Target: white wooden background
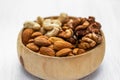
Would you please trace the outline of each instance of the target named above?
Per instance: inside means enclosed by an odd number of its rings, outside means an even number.
[[[106,39],[106,50],[104,59],[101,65],[95,72],[88,76],[80,80],[120,80],[120,33],[120,0],[0,0],[0,80],[41,80],[31,75],[24,70],[21,66],[18,60],[16,46],[16,44],[18,33],[22,27],[23,22],[27,20],[34,20],[39,15],[45,17],[43,16],[59,15],[59,13],[64,12],[68,13],[70,15],[76,16],[87,17],[90,15],[95,16],[97,21],[101,22],[102,26],[102,30],[104,31]]]

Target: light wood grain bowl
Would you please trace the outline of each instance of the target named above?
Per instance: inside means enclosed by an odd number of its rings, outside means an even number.
[[[32,51],[23,45],[25,44],[22,43],[21,36],[22,30],[21,30],[18,36],[17,45],[18,56],[22,65],[29,73],[33,74],[33,75],[46,80],[74,80],[82,78],[86,76],[87,75],[88,75],[96,70],[100,65],[103,59],[105,51],[105,38],[103,33],[102,31],[103,39],[102,43],[89,51],[88,51],[83,54],[74,56],[66,57],[55,57],[47,56],[40,54],[38,54]],[[57,16],[53,16],[55,17],[51,17],[52,18],[57,18]],[[49,18],[50,18],[50,17],[46,17]],[[75,17],[70,17],[73,18]]]

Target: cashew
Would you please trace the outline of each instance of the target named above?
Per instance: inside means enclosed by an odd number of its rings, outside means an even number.
[[[58,18],[59,21],[64,22],[68,17],[69,16],[65,13],[61,13],[59,17]]]
[[[45,19],[43,22],[43,28],[41,28],[42,33],[49,37],[56,36],[61,29],[61,27],[62,23],[58,20],[49,19]]]
[[[43,28],[46,30],[52,30],[53,28],[53,24],[51,23],[51,19],[47,19],[43,21]]]
[[[42,17],[38,16],[37,19],[37,21],[36,22],[42,26],[43,22],[44,19]]]
[[[41,26],[40,32],[43,34],[45,34],[47,31],[42,27]]]
[[[73,33],[72,29],[68,29],[58,34],[59,37],[66,38],[70,38],[73,34]]]
[[[53,30],[47,32],[45,35],[49,37],[56,36],[58,34],[59,30],[58,28],[54,27]]]
[[[62,25],[60,21],[58,20],[46,19],[43,21],[43,27],[45,30],[49,30],[48,31],[53,29],[54,27],[61,28],[61,24]]]
[[[37,23],[32,21],[26,21],[24,24],[24,28],[31,28],[37,30],[38,30],[42,27]]]

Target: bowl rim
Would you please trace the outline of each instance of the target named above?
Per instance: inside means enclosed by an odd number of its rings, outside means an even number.
[[[24,28],[24,26],[20,31],[18,37],[20,40],[19,41],[22,46],[23,47],[35,55],[47,58],[56,59],[67,59],[79,57],[84,56],[88,54],[92,53],[93,50],[97,49],[97,48],[102,46],[103,44],[105,48],[105,38],[104,34],[102,30],[100,30],[102,34],[101,33],[102,37],[102,42],[96,46],[94,48],[87,51],[85,53],[73,56],[63,57],[50,56],[46,55],[40,54],[31,50],[24,45],[22,41],[22,36],[21,35]],[[44,19],[50,18],[55,19],[59,16],[50,16],[48,17],[44,17]],[[68,16],[73,19],[74,18],[75,19],[77,17],[72,16]],[[104,50],[105,50],[105,49],[104,48]]]

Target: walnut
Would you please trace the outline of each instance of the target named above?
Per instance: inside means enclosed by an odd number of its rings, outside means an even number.
[[[73,23],[74,28],[75,27],[80,24],[81,20],[81,18],[77,18],[75,20],[74,18],[72,25]]]
[[[93,39],[97,44],[98,44],[102,42],[102,36],[98,34],[92,33],[90,33],[85,36],[86,37]]]
[[[82,37],[90,32],[85,29],[83,29],[81,30],[76,31],[76,33],[75,33],[77,37]]]
[[[82,40],[80,40],[80,44],[77,46],[81,49],[89,49],[95,47],[96,43],[95,41],[90,38],[89,38],[85,36],[85,37],[82,38]]]
[[[86,51],[84,49],[74,48],[73,50],[73,54],[76,55],[84,53]]]
[[[75,44],[77,40],[77,39],[73,37],[69,37],[71,38],[67,39],[67,41],[73,44]]]
[[[74,29],[73,25],[72,22],[73,24],[73,19],[71,19],[65,24],[63,25],[66,26],[72,29]]]
[[[58,36],[66,39],[67,37],[67,39],[73,36],[73,30],[71,29],[66,29],[65,31],[61,31],[58,35]]]
[[[89,22],[91,23],[95,22],[95,17],[91,16],[89,16],[88,19]]]
[[[82,24],[77,26],[75,29],[75,33],[77,37],[82,37],[89,33],[92,33],[93,32],[97,34],[101,34],[100,30],[101,26],[101,24],[97,22],[95,22],[95,18],[91,16],[87,19],[86,18],[82,18],[81,23],[82,21]]]
[[[101,24],[97,22],[92,23],[90,26],[89,26],[87,30],[90,32],[93,32],[99,34],[102,32],[100,32]]]
[[[76,26],[78,26],[80,24],[81,20],[81,18],[77,18],[75,19],[71,19],[64,25],[68,27],[69,27],[74,30]]]
[[[78,46],[79,48],[84,49],[89,49],[95,47],[96,45],[101,43],[102,41],[102,36],[99,35],[94,33],[90,33],[88,34],[81,38],[83,39],[80,40],[80,44]]]
[[[82,25],[87,19],[88,18],[81,18],[81,20],[80,24]]]
[[[75,30],[76,31],[83,29],[86,29],[89,25],[90,23],[88,21],[84,21],[84,23],[83,24],[76,27]]]

